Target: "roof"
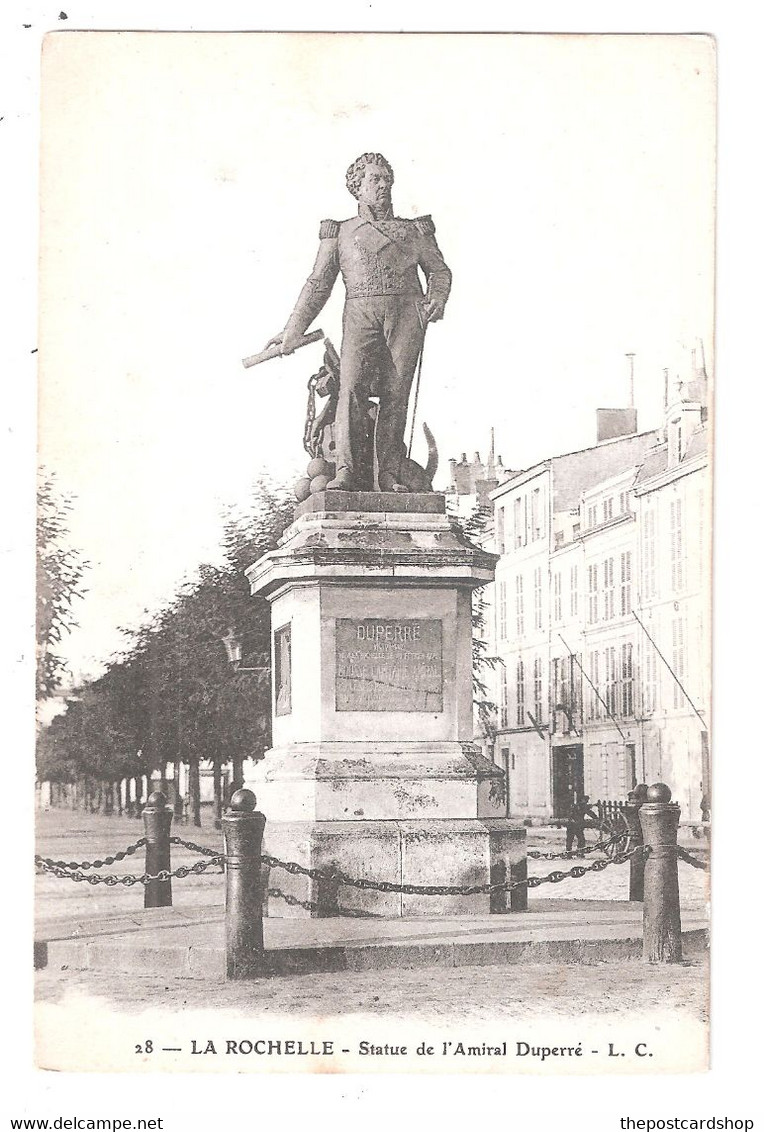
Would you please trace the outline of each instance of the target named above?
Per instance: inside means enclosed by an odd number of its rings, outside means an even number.
[[[658,477],[669,470],[668,459],[668,444],[664,441],[647,454],[638,471],[635,480],[636,487]],[[708,449],[708,432],[705,423],[698,426],[691,435],[686,450],[676,467],[681,468],[696,459],[706,454]]]
[[[552,458],[552,511],[567,511],[578,506],[583,492],[631,468],[635,470],[653,446],[659,435],[654,429],[649,432],[636,432],[631,436],[621,436],[578,452],[572,452]]]

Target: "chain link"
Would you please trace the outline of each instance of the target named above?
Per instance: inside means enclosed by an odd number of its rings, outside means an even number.
[[[48,866],[54,866],[60,869],[75,870],[88,870],[92,868],[99,868],[111,865],[133,854],[140,848],[146,844],[146,838],[140,838],[139,840],[125,849],[101,860],[78,862],[55,861],[49,858],[41,858],[35,857],[35,862],[41,861]]]
[[[611,859],[594,860],[590,866],[575,866],[567,871],[555,871],[544,877],[532,877],[515,881],[507,881],[491,884],[451,886],[439,885],[416,885],[382,881],[373,881],[363,878],[352,878],[338,870],[324,871],[299,865],[295,862],[284,862],[276,858],[264,855],[263,862],[273,868],[281,868],[294,875],[304,875],[314,879],[341,886],[385,892],[392,892],[410,895],[472,895],[496,892],[510,892],[521,887],[535,888],[544,883],[558,883],[568,878],[579,879],[589,872],[601,871],[610,865],[623,863],[639,852],[646,853],[650,850],[646,846],[637,845],[627,852],[615,856]]]
[[[316,415],[316,387],[321,371],[311,376],[308,382],[308,398],[306,410],[306,419],[303,438],[303,445],[306,452],[314,459],[317,455],[317,445],[315,441],[311,441],[311,434],[312,428]]]
[[[198,852],[210,857],[216,857],[221,855],[220,850],[214,850],[208,847],[189,841],[187,841],[177,836],[171,836],[169,841],[173,844],[177,844],[193,852]]]
[[[530,877],[518,880],[476,885],[418,885],[354,878],[337,869],[319,870],[263,854],[262,863],[272,868],[280,868],[293,875],[301,875],[336,886],[413,895],[429,895],[438,896],[487,894],[497,892],[510,892],[522,887],[535,888],[545,883],[559,883],[569,878],[579,879],[589,872],[599,872],[613,864],[622,864],[638,853],[649,854],[649,846],[635,845],[629,850],[616,854],[611,858],[596,859],[589,866],[577,865],[566,871],[556,870],[543,877]],[[157,874],[85,875],[83,869],[98,867],[111,861],[78,864],[52,860],[35,854],[35,865],[43,871],[64,879],[96,885],[103,883],[110,887],[121,885],[129,887],[137,883],[144,884],[201,874],[216,864],[223,873],[225,858],[223,854],[174,836],[171,842],[205,854],[207,858],[188,866],[180,866],[174,870],[160,870]],[[311,911],[319,911],[321,906],[311,901],[305,902],[278,889],[269,889],[270,894],[291,904],[297,904]],[[707,870],[707,866],[679,848],[678,855],[696,868]],[[607,846],[623,838],[619,836],[584,849],[571,852],[571,856]],[[569,854],[542,854],[532,851],[527,854],[544,859],[569,858]],[[142,840],[112,859],[121,859],[146,843]]]
[[[629,834],[623,833],[616,835],[605,841],[599,841],[583,848],[556,853],[547,853],[537,850],[528,849],[526,854],[529,859],[540,860],[568,860],[583,856],[593,852],[603,850],[620,842],[626,842]]]
[[[326,913],[326,907],[314,901],[301,899],[277,888],[269,888],[267,891],[269,896],[275,897],[284,900],[289,906],[298,906],[315,913]],[[369,918],[369,913],[362,910],[344,908],[335,913],[344,917]]]
[[[709,871],[709,866],[708,862],[704,862],[694,857],[687,851],[683,848],[677,845],[677,854],[678,858],[695,868],[704,871]]]
[[[99,874],[87,875],[78,869],[73,871],[35,855],[35,864],[44,872],[50,873],[62,879],[67,879],[77,882],[86,882],[91,885],[104,884],[111,888],[120,885],[131,887],[136,884],[147,884],[154,881],[168,881],[174,878],[181,879],[193,874],[201,874],[214,865],[220,866],[220,872],[223,871],[224,856],[218,853],[216,856],[197,862],[190,866],[181,866],[174,870],[161,870],[155,874],[144,873],[140,875],[126,874],[121,876],[113,874]]]

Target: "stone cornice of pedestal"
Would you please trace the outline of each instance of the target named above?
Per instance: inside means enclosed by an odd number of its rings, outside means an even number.
[[[324,493],[327,497],[348,495],[348,508],[302,511],[284,533],[278,548],[262,557],[246,571],[253,592],[270,596],[278,587],[305,580],[321,580],[367,584],[393,581],[398,584],[453,585],[474,588],[493,581],[497,556],[470,543],[457,525],[442,512],[435,509],[417,512],[397,507],[388,511],[351,511],[349,504],[356,503],[357,493]],[[378,495],[377,499],[392,505],[392,501],[426,499],[438,501],[440,497]]]
[[[435,777],[440,781],[449,780],[474,782],[503,780],[504,772],[471,744],[448,743],[441,746],[427,742],[406,744],[345,743],[294,743],[267,751],[258,764],[261,768],[258,772],[267,780],[270,770],[279,778],[345,780],[424,780]]]

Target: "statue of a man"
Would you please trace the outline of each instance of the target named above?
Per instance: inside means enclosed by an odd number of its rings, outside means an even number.
[[[335,423],[336,474],[326,490],[370,490],[374,473],[368,462],[366,437],[370,394],[379,397],[375,439],[379,491],[407,491],[401,480],[401,463],[405,455],[404,437],[410,391],[423,343],[426,323],[442,319],[451,284],[451,274],[436,243],[432,218],[402,219],[394,216],[391,195],[394,173],[388,161],[379,153],[365,153],[352,164],[345,175],[348,189],[358,201],[358,215],[345,221],[324,220],[320,226],[320,244],[314,268],[283,331],[267,344],[280,346],[283,355],[294,350],[327,301],[338,274],[342,274],[346,290],[340,360],[340,384]],[[426,295],[420,282],[419,267],[427,280]]]

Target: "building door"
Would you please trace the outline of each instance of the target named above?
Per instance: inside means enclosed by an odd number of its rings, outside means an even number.
[[[583,744],[568,745],[553,748],[553,817],[558,818],[566,818],[570,811],[574,798],[580,798],[584,792]]]

